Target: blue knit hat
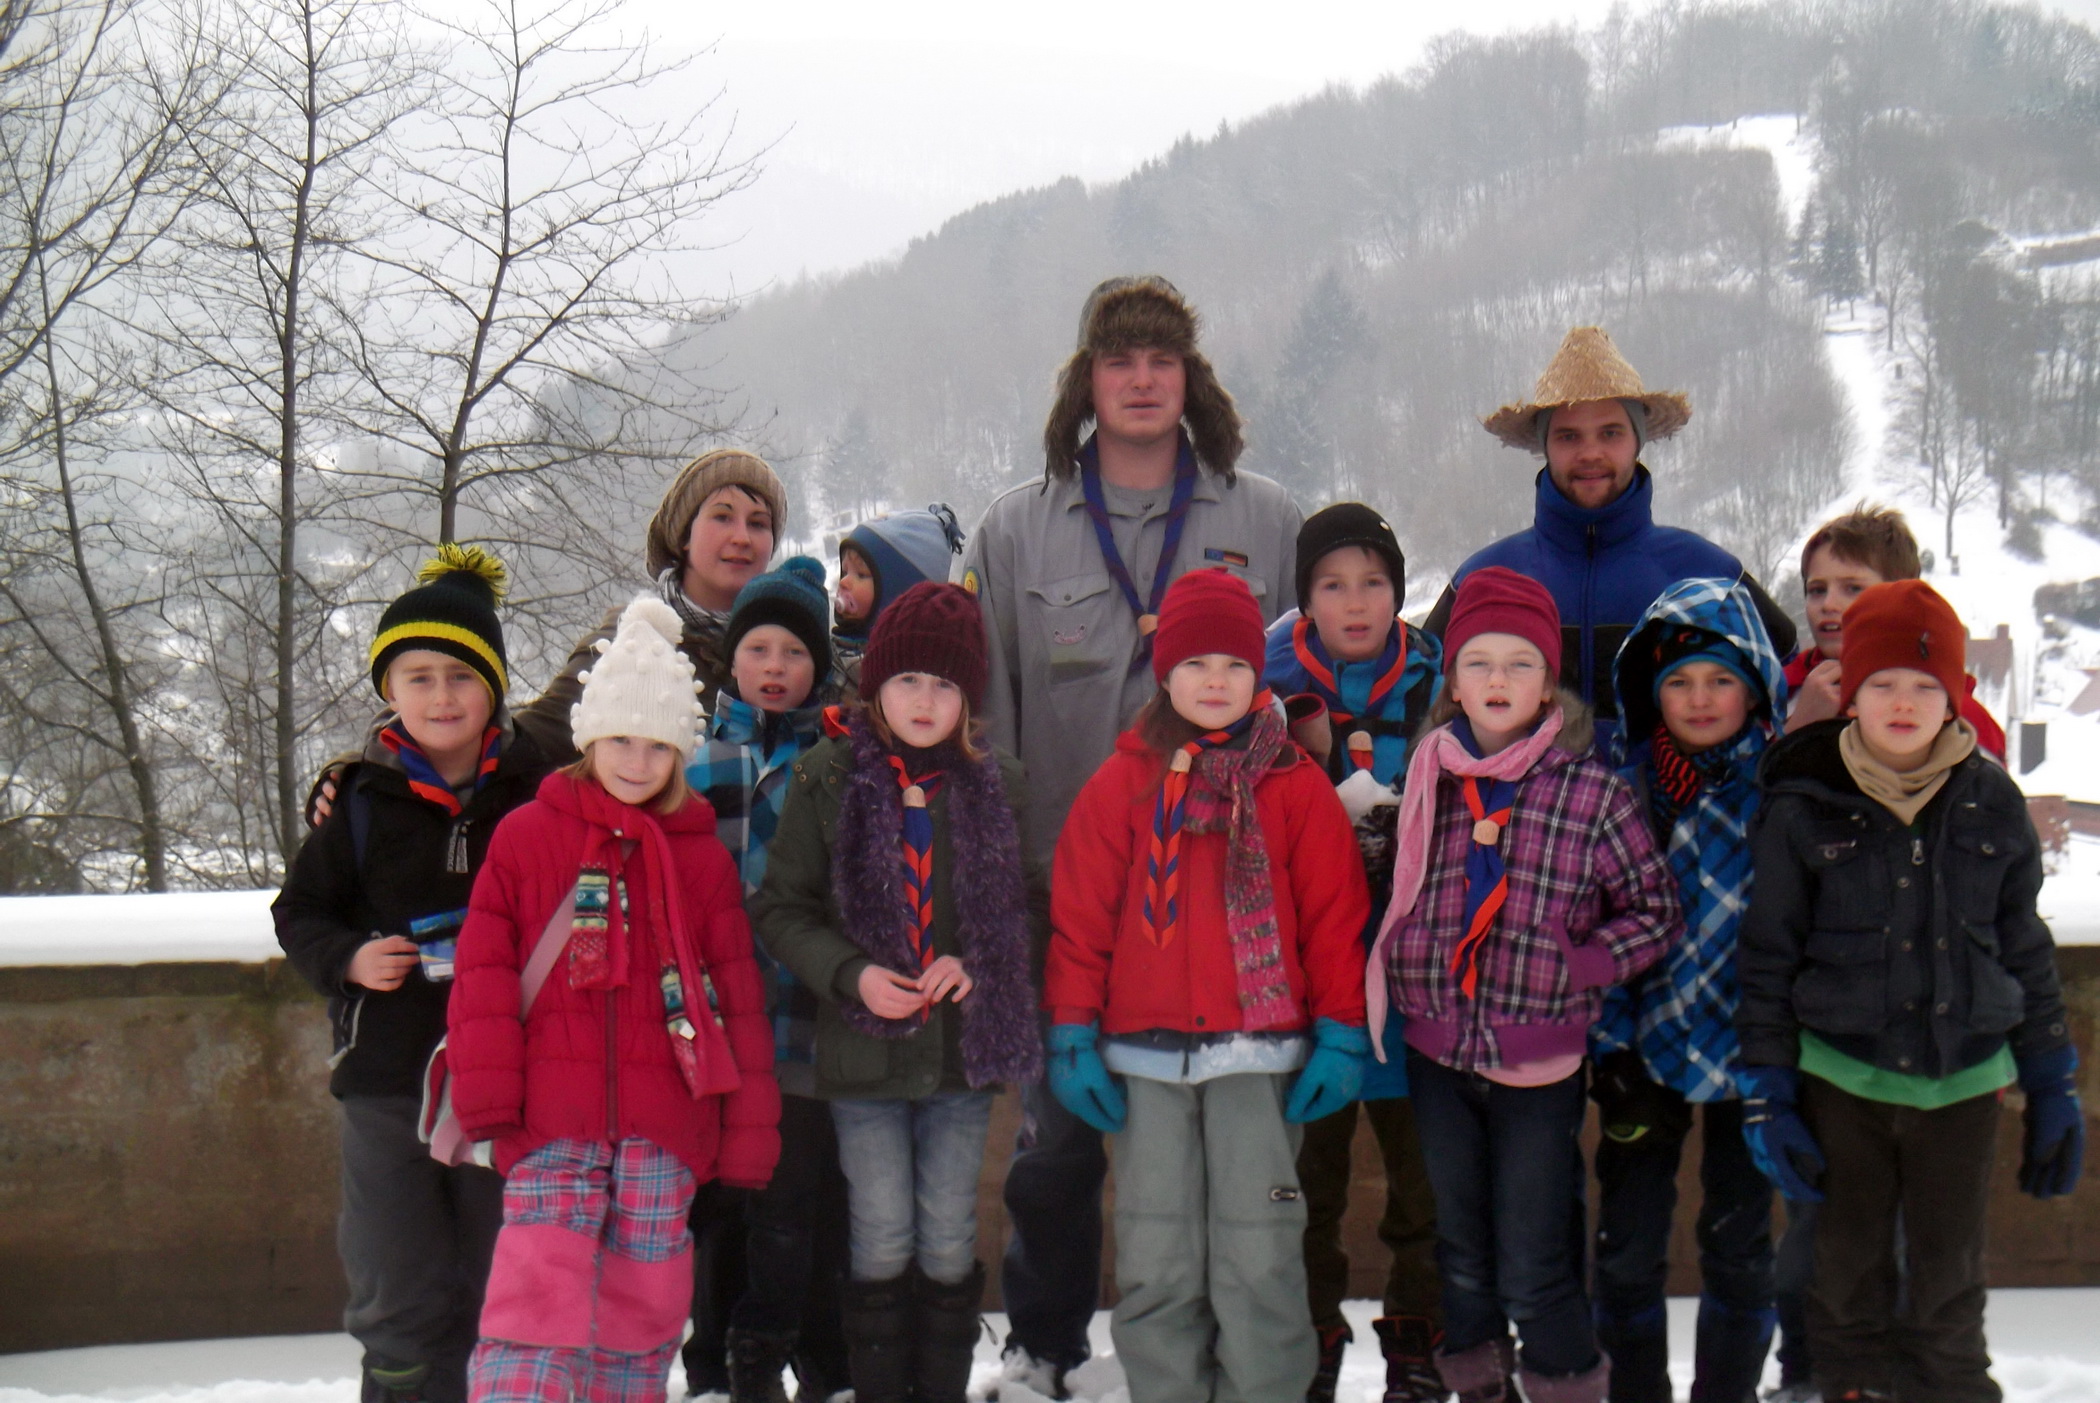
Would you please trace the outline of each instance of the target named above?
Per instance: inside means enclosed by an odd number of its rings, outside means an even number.
[[[1719,665],[1736,676],[1745,686],[1754,702],[1753,711],[1770,706],[1766,688],[1755,667],[1732,641],[1718,633],[1691,625],[1680,625],[1663,633],[1654,643],[1654,670],[1651,696],[1659,703],[1664,682],[1674,672],[1688,663],[1705,662]]]
[[[786,628],[809,648],[819,681],[829,672],[832,664],[824,565],[810,556],[798,555],[783,561],[778,568],[749,580],[736,596],[725,632],[724,650],[731,661],[742,638],[755,627],[771,624]]]
[[[952,507],[937,502],[926,509],[893,512],[860,524],[843,539],[841,547],[850,546],[867,561],[875,581],[874,601],[866,617],[851,623],[851,629],[860,636],[869,636],[883,608],[914,585],[924,582],[944,583],[948,580],[952,558],[961,552],[964,536]]]

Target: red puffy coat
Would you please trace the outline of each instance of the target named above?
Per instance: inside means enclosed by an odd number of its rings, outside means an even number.
[[[1058,841],[1052,887],[1052,942],[1045,975],[1045,1004],[1059,1023],[1099,1022],[1107,1035],[1160,1029],[1199,1034],[1237,1031],[1243,1021],[1225,906],[1227,834],[1186,832],[1181,843],[1181,919],[1174,939],[1156,948],[1142,927],[1146,863],[1162,764],[1132,730],[1080,792]],[[1257,811],[1267,847],[1279,934],[1291,991],[1302,1015],[1294,1027],[1303,1028],[1318,1016],[1357,1026],[1365,1022],[1363,930],[1370,916],[1366,880],[1351,823],[1323,770],[1293,745],[1255,787]]]
[[[597,784],[556,772],[542,782],[535,801],[507,815],[492,838],[459,939],[456,982],[450,1002],[448,1052],[454,1108],[463,1129],[476,1140],[493,1140],[499,1172],[550,1140],[644,1138],[678,1156],[698,1178],[757,1188],[769,1180],[779,1153],[779,1095],[773,1072],[773,1045],[736,867],[716,835],[713,809],[695,796],[673,815],[659,816],[618,802]],[[609,937],[607,988],[580,988],[571,958],[580,949],[574,936],[520,1024],[520,973],[551,917],[574,888],[585,862],[618,871],[628,890],[628,914]],[[667,953],[680,965],[706,1086],[734,1088],[695,1097],[679,1067],[666,1025],[661,972]],[[711,1028],[705,990],[711,980],[722,1019],[720,1036]],[[654,885],[666,864],[675,880],[659,892]]]

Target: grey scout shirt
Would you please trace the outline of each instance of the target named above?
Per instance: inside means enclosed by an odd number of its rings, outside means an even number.
[[[955,578],[978,595],[986,624],[989,678],[983,718],[993,742],[1023,760],[1029,777],[1029,805],[1020,816],[1021,838],[1029,856],[1049,863],[1063,822],[1081,787],[1113,752],[1116,738],[1157,688],[1149,664],[1130,670],[1140,642],[1135,613],[1109,573],[1076,476],[1016,487],[996,498],[971,536]],[[1268,624],[1291,604],[1300,513],[1285,489],[1271,479],[1241,471],[1230,486],[1206,469],[1197,480],[1172,573],[1175,577],[1192,569],[1223,566],[1247,582]],[[1142,598],[1147,596],[1165,536],[1171,490],[1135,491],[1104,488],[1113,537]]]

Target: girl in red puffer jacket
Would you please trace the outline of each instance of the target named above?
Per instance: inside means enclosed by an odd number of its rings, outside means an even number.
[[[448,1051],[454,1110],[468,1135],[492,1143],[494,1167],[506,1176],[503,1217],[468,1385],[475,1403],[662,1398],[690,1304],[694,1276],[687,1212],[701,1180],[755,1188],[768,1182],[779,1150],[772,1041],[735,865],[715,835],[713,812],[682,781],[698,735],[692,665],[676,650],[680,623],[667,605],[647,596],[631,604],[586,682],[571,725],[583,758],[544,781],[535,802],[510,814],[493,837],[460,938]],[[544,984],[529,977],[538,950]]]

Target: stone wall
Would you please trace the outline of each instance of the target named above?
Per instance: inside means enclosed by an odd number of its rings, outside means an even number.
[[[0,1352],[102,1343],[331,1330],[339,1325],[343,1289],[333,1249],[337,1164],[336,1113],[325,1092],[327,1032],[321,1006],[282,963],[0,969]],[[1996,1285],[2100,1285],[2100,1175],[2068,1200],[2038,1205],[2013,1189],[2020,1137],[2011,1107],[2001,1129],[1989,1261]],[[1356,1145],[1356,1188],[1345,1230],[1353,1265],[1351,1295],[1376,1297],[1386,1265],[1373,1231],[1383,1189],[1375,1147],[1365,1126]],[[2100,947],[2072,947],[2059,956],[2086,1068],[2082,1075],[2089,1116],[2100,1099],[2093,1048],[2100,1023]],[[997,1305],[997,1263],[1008,1229],[999,1191],[1019,1112],[1011,1095],[997,1106],[982,1181],[979,1254],[994,1266],[990,1309]],[[1671,1290],[1697,1290],[1690,1226],[1698,1204],[1695,1152],[1683,1168]]]

